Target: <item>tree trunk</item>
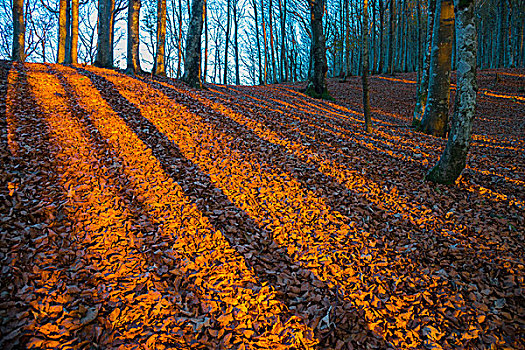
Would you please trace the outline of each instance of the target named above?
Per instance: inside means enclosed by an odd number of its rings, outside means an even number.
[[[157,31],[156,35],[157,39],[156,48],[156,54],[153,71],[155,75],[159,75],[166,76],[165,65],[165,52],[166,30],[166,0],[157,0]]]
[[[434,21],[434,15],[436,0],[428,0],[428,14],[426,34],[426,38],[424,48],[424,58],[422,64],[421,80],[418,89],[416,100],[416,104],[413,117],[412,126],[419,127],[423,115],[425,111],[428,93],[429,72],[430,64],[430,57],[432,41]]]
[[[383,0],[379,0],[379,15],[380,19],[379,40],[379,63],[378,70],[376,70],[380,73],[383,73],[384,59],[385,55],[384,40],[384,4]]]
[[[345,78],[350,75],[351,75],[350,52],[350,14],[349,0],[345,0],[345,10],[346,14],[345,29],[345,62],[346,66],[345,73]]]
[[[236,85],[240,85],[240,72],[239,57],[238,36],[238,27],[237,8],[238,2],[239,1],[235,0],[233,7],[234,31],[235,30],[234,40],[234,44],[235,62]]]
[[[202,88],[201,73],[201,39],[203,24],[204,4],[204,0],[192,0],[191,16],[188,31],[186,42],[186,49],[185,58],[186,56],[183,80],[192,87],[198,88]]]
[[[286,57],[286,26],[287,4],[287,0],[279,0],[279,5],[281,21],[281,50],[280,55],[281,53],[280,60],[280,77],[281,81],[288,81],[288,63]]]
[[[259,33],[258,22],[259,22],[258,18],[257,9],[257,1],[253,0],[253,3],[252,3],[254,11],[255,23],[256,38],[257,48],[258,61],[259,71],[259,85],[263,84],[262,66],[261,57],[261,51]]]
[[[309,0],[311,20],[311,27],[312,39],[310,56],[313,62],[312,61],[313,70],[305,93],[315,98],[321,98],[330,99],[326,83],[327,65],[325,39],[323,32],[323,27],[322,18],[324,13],[325,1],[323,0]]]
[[[12,60],[21,62],[25,61],[25,31],[24,8],[24,0],[13,0],[12,8],[13,26],[13,32],[12,55]]]
[[[458,58],[457,81],[457,89],[455,103],[455,110],[452,120],[452,125],[448,141],[443,154],[438,162],[425,178],[436,183],[453,184],[466,166],[466,158],[470,147],[472,126],[475,113],[477,88],[476,75],[476,60],[477,46],[475,12],[475,0],[455,0],[457,51]]]
[[[66,60],[66,52],[67,30],[68,32],[67,24],[67,20],[68,0],[59,0],[59,14],[58,37],[57,64],[64,64]]]
[[[71,15],[71,46],[70,50],[71,54],[71,63],[76,64],[78,63],[78,46],[79,24],[79,0],[72,0]]]
[[[139,21],[140,17],[141,0],[128,0],[128,27],[127,50],[127,67],[126,71],[130,74],[141,73],[139,50],[139,31],[140,25]]]
[[[425,110],[419,130],[427,134],[440,137],[445,137],[447,131],[450,91],[450,87],[452,32],[454,20],[454,12],[452,0],[437,0],[436,12],[434,24],[433,39],[430,66],[428,96]]]
[[[363,105],[365,121],[365,129],[367,133],[372,132],[372,124],[371,117],[369,93],[368,82],[369,60],[368,55],[369,53],[368,46],[368,0],[363,0],[363,19],[362,42],[362,77],[363,99]]]
[[[223,84],[227,85],[228,81],[228,51],[229,47],[230,27],[230,17],[231,0],[227,0],[227,23],[225,37],[226,35],[225,41],[225,51],[224,55],[225,55]]]
[[[267,82],[267,78],[268,60],[268,51],[267,38],[266,25],[264,13],[264,5],[263,0],[260,0],[261,6],[261,19],[263,31],[264,52],[264,84],[268,83]]]
[[[207,7],[207,0],[204,0],[203,11],[204,11],[203,15],[204,19],[205,42],[204,57],[203,71],[202,76],[202,80],[205,84],[207,80],[208,55],[208,28]]]
[[[96,61],[95,59],[94,65],[99,67],[108,68],[112,68],[113,64],[110,55],[110,29],[111,7],[111,0],[99,0],[98,5],[98,29],[97,52]]]
[[[177,75],[176,73],[177,78],[180,78],[181,74],[181,67],[183,58],[182,55],[182,26],[183,22],[182,15],[182,1],[180,0],[178,2],[179,11],[178,12],[178,39],[177,43],[178,49],[178,56],[177,71]]]
[[[272,68],[272,83],[276,83],[277,82],[276,75],[276,71],[275,50],[274,40],[273,29],[273,0],[269,0],[269,23],[268,23],[270,31],[269,36],[270,34],[270,49]]]
[[[497,47],[496,51],[497,57],[497,68],[501,68],[504,67],[504,60],[505,42],[504,37],[506,33],[505,9],[506,5],[506,1],[502,0],[498,0],[498,14],[497,43]]]
[[[394,40],[393,36],[394,26],[394,12],[395,14],[394,1],[390,0],[389,5],[389,18],[388,41],[388,50],[387,71],[391,74],[395,73],[394,72]]]

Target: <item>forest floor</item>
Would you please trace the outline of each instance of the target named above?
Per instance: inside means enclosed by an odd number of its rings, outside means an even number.
[[[0,284],[0,348],[162,349],[166,348],[289,349],[525,348],[525,70],[480,71],[478,105],[472,147],[464,175],[452,186],[429,184],[422,179],[441,154],[446,140],[423,135],[409,128],[415,93],[415,74],[370,77],[374,134],[363,133],[360,78],[330,81],[329,88],[336,102],[313,100],[299,92],[303,84],[250,87],[207,85],[208,91],[190,91],[177,81],[146,76],[135,77],[92,67],[10,63],[0,62],[0,257],[2,270]]]

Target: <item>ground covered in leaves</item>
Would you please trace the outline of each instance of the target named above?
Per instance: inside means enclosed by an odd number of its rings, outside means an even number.
[[[415,132],[409,127],[415,92],[414,74],[371,77],[374,134],[363,133],[360,78],[329,82],[335,103],[309,99],[299,92],[303,84],[244,87],[208,85],[206,91],[190,91],[174,80],[133,77],[95,67],[0,63],[0,257],[2,271],[0,285],[0,348],[162,349],[167,348],[254,349],[289,349],[525,348],[525,220],[525,115],[524,70],[484,71],[480,73],[479,105],[468,168],[454,186],[431,185],[422,179],[441,154],[445,141]]]

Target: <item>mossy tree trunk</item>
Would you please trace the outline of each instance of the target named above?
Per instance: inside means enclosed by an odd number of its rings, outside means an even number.
[[[433,39],[430,63],[429,85],[427,101],[424,113],[419,130],[427,134],[439,137],[445,137],[447,132],[449,107],[452,42],[452,37],[454,21],[454,8],[452,0],[437,0],[433,34]]]
[[[427,175],[426,179],[434,182],[446,184],[454,183],[465,167],[471,140],[472,125],[475,113],[477,88],[476,71],[477,40],[475,14],[475,0],[454,0],[455,4],[458,65],[457,74],[457,89],[455,103],[455,111],[453,116],[451,129],[446,147],[443,154],[438,162]]]

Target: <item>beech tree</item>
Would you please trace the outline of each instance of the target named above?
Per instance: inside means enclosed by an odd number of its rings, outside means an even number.
[[[417,92],[415,109],[414,110],[412,125],[417,127],[420,125],[423,114],[424,114],[427,100],[429,76],[430,58],[434,20],[434,13],[436,0],[428,0],[427,15],[428,19],[427,20],[426,39],[423,47],[424,52],[423,57],[423,62],[421,62],[420,73],[421,77],[419,81]]]
[[[96,61],[95,59],[94,65],[105,68],[112,68],[113,66],[112,54],[111,45],[111,35],[110,26],[112,11],[112,6],[113,0],[98,0],[98,29],[97,52]]]
[[[315,98],[330,98],[327,88],[326,81],[326,76],[328,69],[326,57],[326,52],[325,39],[323,31],[323,24],[322,20],[324,12],[325,0],[309,0],[310,11],[311,39],[310,57],[311,57],[313,69],[307,85],[306,94]]]
[[[140,40],[139,35],[140,25],[139,20],[140,16],[141,0],[128,0],[128,20],[127,57],[127,67],[126,72],[132,74],[141,72],[140,59],[139,52]]]
[[[13,0],[12,7],[13,29],[12,56],[13,61],[19,61],[23,62],[25,59],[25,32],[24,9],[24,0]]]
[[[473,119],[475,114],[477,89],[476,72],[477,39],[475,15],[475,0],[454,0],[456,24],[455,25],[458,61],[457,78],[457,88],[455,102],[455,110],[452,119],[452,125],[444,152],[437,164],[433,167],[426,177],[430,181],[446,184],[454,183],[466,166],[466,159],[470,146]]]
[[[186,42],[186,63],[184,69],[184,73],[183,80],[188,84],[196,88],[202,88],[201,73],[201,39],[203,24],[203,19],[205,0],[192,0],[192,6],[190,22]]]
[[[362,43],[362,67],[362,77],[363,99],[363,105],[365,121],[365,126],[366,132],[372,132],[372,125],[370,111],[370,104],[368,82],[369,61],[368,42],[368,0],[363,0],[363,20]]]
[[[167,19],[166,12],[166,0],[157,0],[157,37],[156,54],[153,71],[157,75],[166,75],[165,66],[165,53],[166,31],[166,23]]]
[[[427,134],[440,137],[445,137],[447,132],[450,91],[451,57],[452,49],[452,38],[454,19],[454,12],[452,0],[437,0],[433,34],[433,38],[430,65],[428,95],[425,109],[419,130]]]

